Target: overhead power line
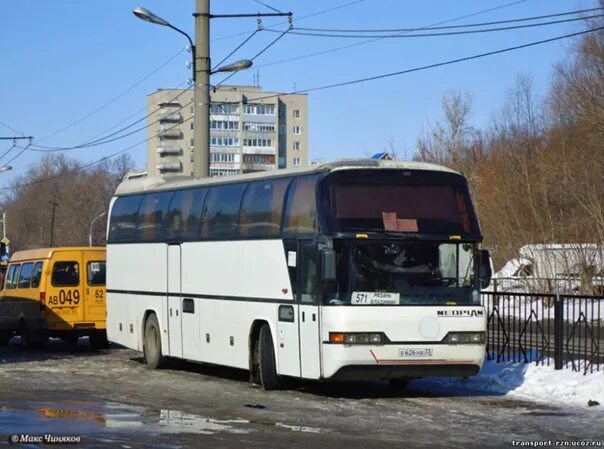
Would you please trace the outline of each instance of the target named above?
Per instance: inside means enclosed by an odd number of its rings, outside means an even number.
[[[604,17],[604,13],[585,17],[577,17],[569,19],[563,19],[554,21],[517,25],[513,25],[505,27],[500,27],[472,30],[461,30],[444,32],[430,33],[377,35],[355,34],[338,34],[320,33],[291,31],[290,34],[316,37],[339,38],[347,38],[364,39],[368,37],[381,38],[413,38],[430,37],[445,36],[475,34],[522,29],[553,25],[557,24],[574,22]],[[280,30],[267,29],[266,31],[278,33]]]
[[[49,139],[66,130],[71,128],[87,119],[101,111],[137,87],[160,70],[169,64],[186,50],[182,49],[159,66],[157,67],[145,76],[137,81],[119,94],[95,109],[74,121],[39,140],[41,142]]]
[[[287,58],[255,66],[257,68],[275,65],[298,60],[310,58],[343,50],[379,41],[385,38],[383,36],[378,38],[373,38],[362,41],[318,51],[302,55]],[[418,30],[426,28],[438,26],[491,12],[517,5],[518,4],[526,2],[528,0],[516,0],[504,4],[456,17],[434,23],[418,28]]]
[[[504,24],[545,19],[564,16],[573,15],[603,10],[604,7],[597,7],[588,9],[576,10],[567,12],[520,18],[495,21],[484,22],[444,26],[436,26],[390,29],[339,29],[317,28],[310,28],[296,27],[297,30],[308,31],[327,32],[365,33],[380,32],[386,33],[393,32],[411,32],[423,30],[423,31],[442,30],[464,28],[478,27]]]

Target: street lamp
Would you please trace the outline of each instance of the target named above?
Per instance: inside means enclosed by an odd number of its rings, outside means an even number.
[[[11,166],[3,166],[1,167],[0,168],[0,174],[1,172],[5,172],[11,170],[12,170],[13,167]]]
[[[90,225],[89,230],[89,246],[92,247],[92,234],[93,224],[100,218],[106,215],[106,212],[102,212],[102,213],[93,219]]]
[[[209,147],[210,133],[209,129],[210,111],[210,75],[219,72],[233,72],[249,68],[252,64],[252,60],[243,60],[220,67],[212,72],[210,62],[209,39],[210,32],[209,27],[209,0],[197,0],[196,25],[196,35],[200,50],[198,55],[196,46],[188,34],[145,8],[139,6],[133,9],[133,14],[142,20],[155,24],[168,27],[183,35],[188,39],[192,54],[192,64],[194,88],[194,140],[195,144],[194,151],[194,176],[199,177],[209,177]],[[196,59],[200,60],[201,66],[198,71]]]

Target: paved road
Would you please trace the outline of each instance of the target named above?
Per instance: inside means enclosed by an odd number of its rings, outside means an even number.
[[[144,366],[138,353],[123,348],[92,352],[84,340],[76,347],[52,341],[43,351],[21,351],[15,338],[10,346],[0,348],[0,439],[12,434],[31,434],[80,435],[83,443],[78,447],[165,448],[203,447],[208,448],[308,448],[397,448],[444,447],[459,448],[512,447],[511,440],[604,440],[604,413],[596,408],[564,408],[517,400],[478,391],[459,394],[423,380],[412,383],[408,390],[401,392],[382,384],[353,384],[339,385],[295,382],[288,391],[266,392],[247,384],[247,372],[174,361],[168,369],[151,371]],[[33,443],[22,447],[42,447]]]

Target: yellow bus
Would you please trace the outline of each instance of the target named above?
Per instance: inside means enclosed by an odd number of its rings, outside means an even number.
[[[0,344],[6,344],[13,335],[20,335],[23,347],[39,347],[50,337],[58,337],[68,342],[76,342],[79,337],[88,336],[93,347],[100,348],[107,345],[106,328],[106,290],[105,286],[106,264],[106,249],[101,247],[64,247],[60,248],[44,248],[17,252],[11,257],[0,294]]]

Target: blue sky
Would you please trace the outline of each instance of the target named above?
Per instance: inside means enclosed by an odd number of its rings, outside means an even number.
[[[0,121],[27,135],[33,135],[42,145],[63,146],[76,145],[115,125],[129,123],[144,116],[146,95],[158,88],[180,86],[191,75],[185,64],[191,55],[183,51],[187,40],[174,31],[137,20],[130,11],[136,6],[144,6],[193,35],[194,0],[102,0],[3,0],[0,5],[2,62],[0,66]],[[382,150],[390,141],[410,158],[426,123],[441,118],[441,97],[448,91],[468,92],[473,98],[472,124],[483,128],[498,109],[520,73],[530,75],[538,92],[546,92],[556,63],[564,59],[573,41],[561,41],[501,55],[372,82],[309,93],[309,149],[311,159],[330,160],[343,157],[359,157]],[[287,35],[256,60],[261,85],[265,90],[292,91],[396,71],[516,45],[578,31],[583,26],[576,22],[544,27],[474,35],[405,39],[386,39],[314,57],[278,64],[271,64],[284,59],[350,44],[357,40]],[[294,12],[294,23],[301,27],[326,28],[388,28],[421,27],[513,2],[509,0],[359,0],[304,1],[300,0],[262,0],[278,9]],[[450,24],[500,20],[555,13],[597,6],[595,0],[527,0]],[[257,27],[255,19],[213,19],[212,24],[212,60],[217,63]],[[101,146],[65,152],[69,156],[89,163],[146,139],[144,130],[134,136]],[[269,11],[252,0],[211,0],[212,13],[225,13]],[[15,170],[0,175],[3,185],[40,159],[41,153],[27,151],[11,163]],[[265,31],[258,34],[231,59],[251,57],[275,38],[275,34]],[[94,111],[149,74],[172,57],[173,61],[99,112],[55,135],[58,130]],[[233,84],[252,84],[255,69],[239,73],[228,81]],[[143,142],[130,151],[138,166],[145,166],[146,146]],[[285,29],[281,19],[264,19],[264,26]],[[348,4],[339,9],[296,21],[300,17]],[[11,146],[9,141],[0,142],[0,155]],[[0,136],[15,134],[0,126]],[[15,154],[14,150],[0,162],[0,166]]]

